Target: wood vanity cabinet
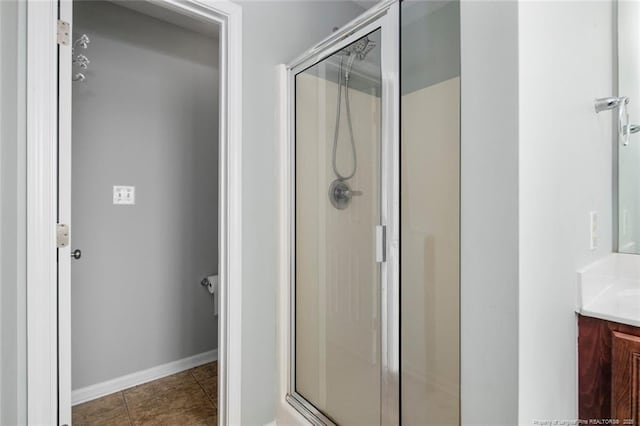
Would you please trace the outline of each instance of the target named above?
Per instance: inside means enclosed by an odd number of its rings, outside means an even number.
[[[640,328],[579,315],[578,320],[578,359],[579,381],[579,418],[583,420],[596,419],[617,419],[620,425],[629,424],[640,425]]]

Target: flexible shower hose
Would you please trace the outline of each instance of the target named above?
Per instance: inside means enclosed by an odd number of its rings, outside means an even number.
[[[347,65],[347,69],[345,75],[345,103],[348,127],[353,160],[353,165],[351,173],[343,175],[338,171],[336,161],[337,149],[339,132],[339,128],[341,112],[343,78],[342,74],[343,70],[343,58],[341,56],[340,65],[336,114],[336,118],[333,141],[332,154],[332,164],[333,170],[337,178],[344,181],[350,179],[355,175],[357,167],[357,157],[351,118],[349,95],[349,80],[350,66],[353,62],[352,61]]]

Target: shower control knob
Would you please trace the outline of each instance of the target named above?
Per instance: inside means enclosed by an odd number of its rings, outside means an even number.
[[[80,259],[82,254],[80,249],[76,249],[72,251],[71,256],[72,258],[77,260]]]
[[[337,209],[342,210],[348,207],[351,202],[353,196],[360,196],[363,194],[362,191],[356,190],[352,190],[348,183],[345,181],[340,179],[336,179],[331,183],[329,190],[329,198],[333,206]]]

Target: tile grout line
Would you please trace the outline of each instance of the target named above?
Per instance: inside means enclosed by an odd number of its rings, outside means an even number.
[[[129,424],[132,426],[133,426],[133,423],[128,405],[124,392],[125,391],[120,391],[121,395],[127,411],[127,415],[129,420]]]
[[[202,390],[207,398],[209,400],[213,407],[216,413],[216,418],[218,414],[218,411],[217,402],[214,402],[209,394],[204,388],[203,386],[197,378],[193,373],[193,370],[189,370],[191,375]],[[216,374],[216,378],[217,380],[217,376]]]
[[[201,389],[205,395],[206,397],[213,406],[214,409],[216,409],[216,415],[217,413],[217,408],[211,399],[209,395],[206,391],[203,386],[197,378],[193,373],[193,370],[191,370],[189,371],[192,377]]]

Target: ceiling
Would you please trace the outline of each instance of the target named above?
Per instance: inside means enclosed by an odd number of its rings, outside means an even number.
[[[163,21],[170,23],[201,34],[217,39],[219,38],[219,25],[211,22],[174,11],[151,1],[127,0],[108,0],[118,5],[157,19]]]
[[[366,10],[367,9],[368,9],[380,1],[376,0],[350,0],[354,3]]]

